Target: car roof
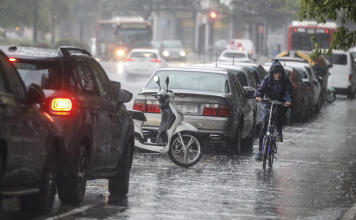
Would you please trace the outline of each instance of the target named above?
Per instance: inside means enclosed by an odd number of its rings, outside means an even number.
[[[221,54],[226,53],[235,53],[244,54],[245,55],[249,53],[245,51],[233,50],[225,50],[221,52]],[[237,57],[236,59],[238,59]]]
[[[215,73],[226,74],[229,72],[225,69],[214,67],[183,67],[179,68],[161,68],[156,71],[165,70],[183,71],[200,72],[204,72]]]
[[[270,68],[272,63],[265,63],[265,64],[261,66],[268,72],[270,70],[265,69],[268,68],[269,69]],[[285,70],[286,69],[293,71],[291,70],[293,70],[293,66],[283,66]],[[266,65],[267,64],[269,65]]]
[[[282,61],[287,61],[300,62],[304,62],[308,63],[308,61],[304,59],[295,57],[275,57],[271,59],[271,61],[275,60]]]
[[[61,46],[57,49],[59,50],[46,48],[26,47],[18,46],[11,45],[9,46],[0,46],[0,50],[1,50],[8,56],[32,58],[49,58],[64,57],[68,57],[72,55],[83,55],[88,57],[92,57],[90,53],[87,51],[83,49],[75,47],[67,46]]]
[[[130,51],[131,53],[134,52],[148,52],[159,53],[159,50],[155,49],[134,49]]]
[[[202,67],[206,66],[207,67],[211,67],[225,69],[242,70],[246,70],[246,68],[247,67],[234,65],[230,64],[232,65],[228,64],[210,63],[208,64],[195,64],[191,66],[194,67]]]

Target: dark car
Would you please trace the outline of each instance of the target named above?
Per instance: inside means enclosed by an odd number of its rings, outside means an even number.
[[[0,51],[0,158],[0,182],[1,186],[0,205],[2,196],[19,196],[20,203],[22,212],[31,216],[38,214],[44,214],[49,213],[52,209],[56,192],[55,175],[56,177],[56,159],[60,144],[63,140],[58,134],[54,126],[53,118],[43,111],[45,96],[42,90],[39,86],[33,84],[29,86],[28,91],[15,68],[9,61],[5,54]]]
[[[161,42],[160,47],[160,53],[162,57],[166,60],[177,60],[185,62],[186,60],[186,52],[185,52],[181,42],[180,40],[165,40]]]
[[[128,194],[129,175],[133,158],[134,142],[133,119],[123,103],[130,101],[132,97],[131,93],[121,89],[120,82],[111,82],[99,63],[85,50],[72,47],[61,47],[57,50],[10,46],[0,48],[8,55],[19,72],[26,86],[32,83],[40,85],[46,95],[45,112],[53,118],[53,122],[58,129],[60,134],[64,139],[63,143],[58,150],[58,196],[62,203],[76,204],[82,201],[85,193],[86,181],[93,179],[109,179],[109,191],[111,195],[124,195]]]
[[[203,141],[207,140],[211,143],[224,141],[229,150],[238,151],[241,146],[241,140],[245,140],[246,144],[251,148],[253,144],[254,126],[256,114],[256,102],[249,96],[233,74],[227,70],[218,68],[191,67],[189,68],[164,68],[156,71],[151,77],[136,97],[134,104],[134,110],[138,110],[144,112],[147,120],[143,125],[143,132],[146,138],[150,138],[154,141],[160,122],[161,116],[157,101],[152,95],[158,91],[158,86],[153,80],[154,76],[158,76],[164,80],[169,75],[169,89],[173,90],[175,94],[174,101],[181,112],[184,116],[184,122],[190,123],[199,130],[199,136]]]

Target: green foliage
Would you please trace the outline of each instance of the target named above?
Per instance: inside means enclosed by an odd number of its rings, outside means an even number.
[[[356,23],[356,0],[300,0],[300,5],[299,10],[298,17],[300,21],[307,19],[316,19],[318,24],[324,24],[327,20],[331,20],[336,21],[341,15],[342,19],[342,24],[334,33],[332,41],[328,49],[321,49],[319,44],[317,44],[315,36],[313,36],[311,40],[315,46],[315,51],[310,54],[310,58],[314,59],[322,54],[326,54],[326,56],[330,56],[333,49],[338,50],[342,50],[347,51],[356,41],[356,31],[351,31],[345,27],[346,19]]]

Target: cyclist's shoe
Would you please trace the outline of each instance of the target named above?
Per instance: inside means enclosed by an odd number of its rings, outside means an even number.
[[[261,151],[259,151],[256,156],[255,159],[256,161],[261,162],[262,160],[263,155]]]
[[[278,132],[276,136],[276,141],[279,142],[283,142],[283,136],[281,132]]]

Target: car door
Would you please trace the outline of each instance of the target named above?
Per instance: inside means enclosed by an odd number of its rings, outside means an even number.
[[[6,57],[0,54],[0,60],[1,66],[0,71],[2,76],[2,80],[7,87],[5,92],[2,87],[0,102],[2,117],[1,132],[3,136],[5,131],[7,133],[5,138],[7,143],[8,157],[7,156],[6,172],[4,176],[6,178],[3,183],[3,186],[7,191],[18,190],[20,186],[22,190],[30,190],[36,188],[40,177],[41,162],[40,157],[43,148],[44,140],[43,133],[46,132],[42,122],[43,118],[39,118],[41,113],[39,109],[36,105],[29,105],[27,98],[27,93],[24,84],[15,68],[8,62]]]
[[[82,103],[87,109],[87,114],[90,119],[90,124],[92,128],[92,134],[94,157],[90,162],[89,167],[92,171],[100,170],[104,167],[107,155],[107,141],[108,135],[107,135],[110,131],[110,119],[107,110],[103,106],[103,100],[100,95],[100,90],[93,74],[90,70],[90,68],[86,60],[77,60],[75,63],[75,68],[77,71],[79,78],[78,80],[86,94],[86,103]]]
[[[90,67],[94,74],[94,78],[99,88],[100,94],[102,101],[102,105],[109,117],[110,121],[110,125],[109,132],[107,132],[107,142],[106,144],[107,148],[106,153],[107,151],[107,158],[104,166],[106,170],[107,169],[113,169],[116,167],[119,157],[121,151],[122,154],[124,139],[123,130],[123,120],[122,116],[116,108],[116,104],[115,95],[110,82],[106,74],[99,64],[94,61],[89,62]]]

